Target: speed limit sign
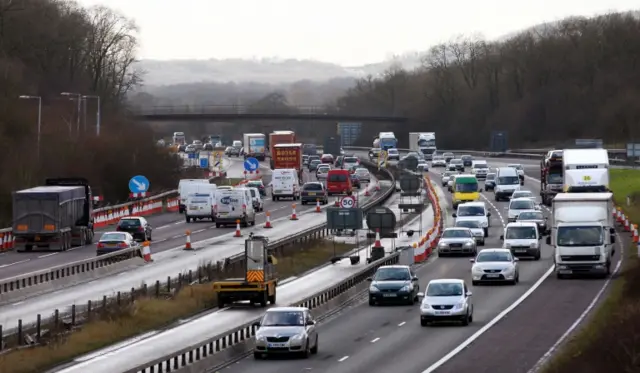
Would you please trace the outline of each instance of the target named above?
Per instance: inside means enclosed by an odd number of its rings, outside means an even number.
[[[355,207],[356,201],[354,197],[352,196],[344,196],[346,197],[342,197],[340,201],[340,206],[343,208],[351,208]]]

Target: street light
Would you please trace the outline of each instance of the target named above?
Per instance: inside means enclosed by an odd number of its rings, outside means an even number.
[[[101,109],[100,96],[94,95],[83,95],[85,96],[81,96],[86,100],[87,99],[96,99],[97,101],[96,124],[96,136],[100,136],[101,116]]]
[[[37,154],[38,160],[40,157],[40,150],[41,128],[41,124],[42,104],[42,100],[41,96],[21,95],[18,99],[38,100],[38,109],[37,130]]]
[[[61,95],[63,96],[67,96],[76,97],[77,101],[78,101],[77,106],[77,132],[79,135],[80,129],[80,125],[81,107],[81,103],[82,95],[79,93],[62,92]]]

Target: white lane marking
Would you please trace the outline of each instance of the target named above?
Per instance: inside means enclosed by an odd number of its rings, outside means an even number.
[[[480,195],[491,207],[497,214],[499,219],[500,220],[503,227],[505,227],[506,226],[505,221],[500,211],[494,203],[489,200],[485,195],[481,193]]]
[[[13,306],[17,306],[21,304],[25,303],[25,301],[22,301],[18,302],[11,304]]]
[[[371,339],[371,343],[375,343],[379,340],[381,339],[378,337],[376,338],[372,340]]]
[[[404,321],[400,323],[399,322],[398,327],[400,327],[406,324],[406,322]]]
[[[24,260],[12,263],[1,265],[0,264],[0,268],[3,268],[27,262],[31,260],[32,259],[26,259]]]
[[[126,270],[125,272],[123,272],[117,275],[120,276],[124,275],[128,273]]]
[[[620,244],[621,252],[621,260],[619,260],[612,274],[604,283],[601,288],[588,306],[574,322],[565,332],[536,363],[527,373],[535,373],[539,371],[560,346],[577,328],[584,320],[587,316],[595,307],[611,282],[613,276],[619,272],[624,256],[624,245]],[[618,240],[617,242],[621,243],[620,236],[616,233]]]
[[[38,258],[44,258],[59,254],[59,252],[55,252],[53,253],[47,254],[36,257]]]
[[[200,230],[193,231],[190,233],[194,234],[203,232],[207,229],[198,229]]]
[[[339,362],[343,362],[349,358],[349,356],[346,356],[342,357],[342,358],[337,361]]]

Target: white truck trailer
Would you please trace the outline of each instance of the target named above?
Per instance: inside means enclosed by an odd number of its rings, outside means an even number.
[[[609,192],[609,161],[607,149],[598,149],[564,149],[562,158],[564,173],[563,191],[566,193],[581,192]]]

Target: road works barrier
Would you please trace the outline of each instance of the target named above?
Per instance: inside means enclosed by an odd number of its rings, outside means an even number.
[[[414,261],[417,263],[427,261],[435,249],[443,229],[443,222],[444,216],[441,209],[441,201],[429,177],[425,175],[424,180],[424,185],[427,192],[427,196],[431,204],[434,216],[434,221],[433,225],[418,241],[413,243],[412,245],[414,249]]]
[[[85,303],[70,306],[71,311],[51,310],[47,315],[54,314],[52,318],[37,315],[37,323],[25,325],[20,321],[14,326],[0,325],[0,336],[4,335],[4,341],[8,347],[22,346],[49,336],[53,333],[61,332],[76,327],[104,310],[103,306],[114,307],[128,300],[134,300],[144,296],[163,296],[174,293],[184,286],[194,283],[204,283],[226,278],[242,276],[245,268],[245,258],[243,254],[239,254],[220,261],[202,266],[195,270],[189,270],[172,277],[168,276],[164,283],[159,280],[153,285],[145,284],[141,287],[126,293],[118,293],[115,297],[98,295],[91,301]],[[331,234],[326,228],[326,222],[298,232],[282,239],[269,241],[268,249],[277,256],[290,252],[299,251],[301,246],[304,242],[322,238]],[[30,286],[38,288],[30,291],[49,291],[51,286],[45,282],[47,277],[34,278],[30,275],[9,279],[14,283],[20,284],[22,290]],[[382,203],[394,193],[394,187],[380,192],[362,206],[365,211]],[[371,172],[387,179],[391,179],[391,185],[395,185],[395,180],[392,174],[386,170],[377,170],[368,162],[362,162],[365,166],[370,167]],[[104,257],[93,258],[73,263],[74,267],[90,268],[93,263],[107,258],[106,254]],[[57,270],[71,277],[74,270],[61,265]],[[141,250],[136,250],[136,262],[143,263]],[[10,297],[12,291],[17,291],[15,285],[6,287],[7,291],[6,295]],[[129,254],[134,250],[124,250],[113,254]],[[125,259],[119,264],[124,265],[130,261]],[[5,289],[3,280],[0,284],[0,289]],[[47,330],[47,336],[42,336],[42,330]],[[84,273],[76,269],[75,274]]]

